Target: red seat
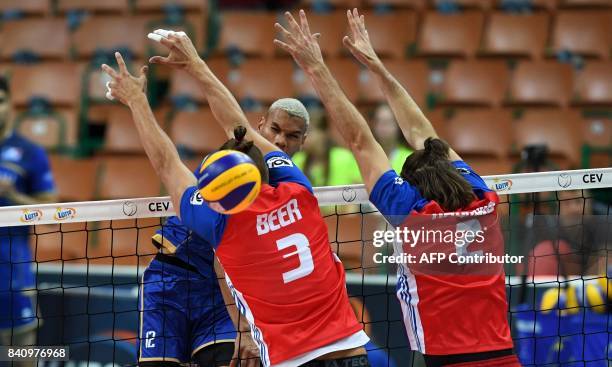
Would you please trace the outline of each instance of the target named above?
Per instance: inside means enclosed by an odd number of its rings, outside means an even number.
[[[34,16],[42,16],[50,13],[51,7],[48,1],[38,0],[2,0],[0,3],[0,13],[12,10],[18,10],[23,13],[27,15]]]
[[[540,62],[523,62],[519,64],[512,77],[510,92],[510,103],[521,105],[542,105],[567,106],[572,96],[573,84],[573,74],[571,66],[567,64],[562,64],[555,61],[544,61]]]
[[[26,19],[21,20],[8,22],[4,24],[0,33],[0,38],[3,42],[0,46],[0,57],[3,59],[11,59],[15,53],[22,51],[27,51],[32,52],[42,59],[49,60],[65,59],[68,55],[69,43],[68,27],[64,19]],[[48,35],[53,35],[53,37],[48,37]]]
[[[58,0],[57,5],[57,9],[61,14],[71,10],[83,10],[92,13],[114,13],[116,14],[127,13],[130,7],[130,0],[107,0],[103,1],[93,0]]]
[[[252,56],[269,57],[273,56],[275,49],[273,42],[276,34],[274,23],[277,21],[276,14],[264,12],[228,11],[222,13],[222,26],[219,50],[223,52],[229,47],[234,47],[238,49],[248,56]]]
[[[215,119],[210,109],[205,108],[195,111],[180,111],[176,113],[171,123],[170,132],[170,136],[174,143],[180,148],[186,148],[191,152],[199,155],[199,159],[202,159],[204,155],[216,150],[227,140],[226,134]]]
[[[454,4],[462,9],[477,9],[488,10],[492,8],[495,0],[431,0],[432,4],[437,7],[443,4],[450,3]]]
[[[513,172],[513,164],[512,160],[507,158],[489,157],[468,156],[468,158],[462,157],[478,175],[484,176],[495,175],[502,175],[509,174]]]
[[[109,109],[108,119],[105,133],[103,150],[107,153],[113,153],[144,154],[144,150],[130,111],[129,109],[122,106],[117,106]]]
[[[608,0],[560,0],[560,6],[568,8],[593,8],[597,7],[608,8],[612,8],[612,3]]]
[[[365,0],[365,4],[370,7],[381,6],[386,6],[394,8],[408,8],[413,9],[420,10],[424,9],[427,5],[427,0]]]
[[[574,53],[589,57],[595,57],[603,59],[609,59],[611,50],[612,40],[612,13],[603,11],[562,11],[557,14],[552,36],[552,44],[554,51],[559,52],[559,51],[568,50]]]
[[[27,105],[29,99],[34,96],[44,97],[54,106],[76,106],[80,100],[80,89],[81,81],[80,72],[81,68],[76,63],[41,63],[43,64],[25,65],[16,65],[12,68],[11,81],[10,79],[13,104],[19,107]],[[61,93],[57,92],[61,89]]]
[[[578,165],[580,154],[579,148],[580,140],[580,117],[573,111],[558,109],[527,110],[520,119],[515,122],[514,131],[514,138],[517,148],[520,149],[527,145],[536,144],[547,144],[551,157],[559,159],[562,168],[574,167]]]
[[[483,54],[487,55],[509,57],[529,57],[533,59],[539,59],[543,54],[546,44],[550,22],[549,15],[544,12],[528,14],[512,14],[497,12],[490,15],[488,24],[485,32],[483,44]]]
[[[399,10],[389,13],[379,14],[369,11],[364,13],[366,25],[371,42],[374,47],[377,54],[381,57],[391,57],[401,59],[405,57],[409,46],[416,42],[417,24],[417,14],[411,11]],[[344,19],[344,25],[347,19]]]
[[[486,61],[479,60],[477,61],[456,61],[451,63],[446,73],[443,86],[444,104],[457,105],[500,106],[504,98],[508,86],[509,76],[509,72],[504,62]]]
[[[320,33],[321,35],[318,42],[322,52],[325,57],[338,57],[343,50],[342,38],[347,34],[347,24],[346,11],[340,10],[328,14],[312,13],[308,14],[309,27],[312,33]],[[289,53],[279,48],[275,48],[278,55],[290,57]],[[281,24],[287,29],[286,18],[283,16],[279,18]],[[282,40],[282,36],[277,35],[278,39]]]
[[[171,75],[170,80],[170,97],[187,96],[194,101],[201,104],[206,103],[206,99],[198,81],[186,72],[179,70],[174,70]],[[212,60],[208,60],[207,63],[209,67],[221,82],[227,85],[230,67],[226,59],[216,59]]]
[[[612,118],[598,117],[589,117],[587,118],[583,118],[582,125],[583,130],[581,135],[582,137],[582,144],[595,149],[590,149],[590,153],[586,156],[583,155],[583,159],[586,159],[586,167],[612,167],[612,153],[610,150],[612,146]]]
[[[66,202],[87,201],[94,200],[95,196],[97,168],[97,160],[93,159],[73,159],[65,156],[51,155],[50,158],[51,167],[56,185],[60,202]]]
[[[351,9],[360,6],[361,0],[327,0],[324,2],[336,8],[341,9],[346,9],[350,8]],[[320,1],[321,0],[301,0],[300,3],[307,6],[311,6],[316,3]]]
[[[115,220],[111,222],[100,222],[100,228],[96,232],[98,236],[96,246],[91,252],[92,257],[101,257],[100,260],[108,264],[119,265],[146,266],[157,252],[157,248],[151,243],[151,238],[160,227],[162,218],[142,218],[135,220]]]
[[[410,95],[421,108],[425,107],[427,94],[429,87],[429,70],[427,64],[423,61],[414,61],[390,60],[385,62],[386,69],[406,88]],[[359,79],[359,89],[360,101],[367,103],[380,103],[386,100],[381,88],[376,81],[368,71],[362,70]]]
[[[34,142],[48,149],[59,149],[72,148],[76,147],[79,130],[77,110],[73,108],[58,108],[53,110],[50,114],[41,115],[28,113],[19,114],[17,120],[16,128],[19,133]]]
[[[480,44],[481,37],[484,19],[483,13],[476,11],[468,11],[461,13],[446,14],[435,12],[426,12],[418,39],[418,48],[419,54],[423,56],[444,57],[470,57],[474,56]]]
[[[279,98],[289,97],[294,94],[292,78],[294,67],[292,62],[289,58],[271,60],[261,59],[253,59],[245,62],[238,68],[231,71],[228,85],[238,99],[249,97],[259,101],[269,103]]]
[[[205,1],[197,0],[136,0],[134,6],[135,9],[138,14],[145,12],[156,12],[161,13],[168,4],[176,5],[187,11],[187,13],[193,14],[195,12],[203,12],[203,13],[208,11],[209,2]]]
[[[138,156],[136,157],[110,157],[100,158],[99,175],[99,179],[97,187],[97,194],[100,199],[120,199],[144,197],[152,197],[159,196],[163,190],[159,179],[146,156]]]
[[[352,59],[338,58],[326,60],[326,63],[332,74],[350,101],[354,103],[356,102],[359,96],[359,84],[360,67],[357,61]],[[298,95],[308,95],[317,96],[316,92],[312,86],[309,79],[305,75],[301,69],[296,69],[293,80],[294,81],[295,89]]]
[[[496,158],[503,159],[507,157],[511,150],[512,138],[512,119],[509,111],[494,109],[469,109],[465,110],[456,110],[452,118],[448,120],[446,125],[447,141],[452,148],[465,159],[473,157],[480,158]]]
[[[75,49],[77,56],[90,60],[96,50],[101,49],[112,51],[121,48],[128,48],[136,58],[144,55],[144,51],[147,40],[146,36],[145,25],[146,19],[142,17],[108,16],[93,16],[86,19],[73,34],[72,39],[72,44]]]
[[[582,71],[578,72],[576,76],[576,94],[578,98],[578,104],[583,105],[597,105],[608,106],[612,105],[612,62],[588,62]]]

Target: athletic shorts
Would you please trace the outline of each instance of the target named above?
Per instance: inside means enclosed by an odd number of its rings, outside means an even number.
[[[189,361],[200,350],[215,343],[234,342],[236,335],[235,329],[227,311],[216,279],[205,278],[197,272],[158,260],[159,255],[144,272],[139,297],[140,324],[139,361],[159,361],[163,360],[184,363]]]

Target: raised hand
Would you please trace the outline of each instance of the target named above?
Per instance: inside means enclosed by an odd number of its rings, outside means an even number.
[[[365,66],[371,69],[380,65],[380,60],[374,50],[369,38],[369,36],[365,26],[364,16],[359,14],[356,8],[352,12],[348,9],[347,13],[347,17],[351,33],[350,37],[346,35],[343,39],[343,44],[347,47],[354,57],[358,60]]]
[[[106,97],[111,100],[116,98],[122,103],[129,106],[130,102],[139,97],[146,94],[147,79],[146,78],[147,66],[143,66],[140,70],[140,76],[136,77],[132,76],[127,69],[125,62],[119,52],[116,52],[115,55],[119,69],[118,73],[111,67],[105,64],[102,65],[103,71],[107,73],[112,79],[107,85],[108,91]]]
[[[324,65],[322,54],[317,40],[321,34],[312,34],[304,11],[299,10],[300,23],[299,25],[290,12],[286,12],[285,16],[288,22],[288,30],[278,23],[275,23],[275,27],[279,32],[283,34],[284,42],[275,38],[274,44],[291,54],[296,63],[306,72],[311,72],[319,66]]]
[[[148,34],[148,38],[163,45],[170,51],[167,57],[158,56],[154,56],[149,59],[150,64],[159,64],[189,71],[189,69],[197,64],[201,59],[195,47],[189,37],[183,32],[177,32],[159,29],[153,32]]]

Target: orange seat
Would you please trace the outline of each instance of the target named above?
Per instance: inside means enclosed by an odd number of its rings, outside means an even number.
[[[69,39],[68,29],[65,21],[61,19],[26,19],[5,23],[0,33],[0,37],[2,40],[0,47],[0,57],[3,59],[11,59],[15,53],[22,51],[32,52],[42,59],[64,59],[68,57]],[[53,35],[53,37],[48,37],[48,35]]]
[[[360,5],[361,0],[326,0],[325,3],[330,5],[335,8],[340,9],[346,9],[350,8],[351,9],[355,7],[359,7]],[[313,5],[318,2],[320,2],[320,0],[301,0],[300,3],[304,5],[309,6]],[[310,15],[307,16],[310,17]]]
[[[338,57],[343,51],[342,38],[348,34],[347,29],[348,28],[346,14],[346,10],[339,10],[334,12],[322,14],[313,12],[308,14],[308,19],[309,27],[312,33],[320,33],[321,35],[318,41],[322,54],[326,57]],[[289,53],[277,47],[275,52],[279,55],[290,57]],[[283,16],[279,18],[281,24],[288,29],[286,18]],[[282,35],[277,35],[278,39],[282,40]]]
[[[70,108],[60,108],[54,110],[49,114],[40,115],[27,113],[23,113],[18,116],[16,128],[19,133],[34,142],[48,149],[63,149],[76,146],[79,132],[77,110]]]
[[[497,12],[490,15],[483,43],[483,54],[488,55],[510,57],[529,57],[533,59],[538,59],[542,56],[547,40],[550,21],[549,15],[544,12],[528,14],[512,14]]]
[[[184,31],[189,37],[200,54],[204,53],[206,44],[205,40],[206,34],[207,21],[204,13],[195,12],[193,13],[189,13],[184,16],[184,22],[180,24],[169,24],[164,18],[154,14],[149,16],[144,17],[145,21],[145,31],[147,34],[152,32],[157,29],[170,29],[174,31]],[[168,52],[166,47],[156,42],[153,42],[147,39],[146,44],[147,54],[152,55],[167,55]],[[161,70],[168,69],[161,65]],[[199,2],[204,4],[207,2]]]
[[[34,96],[44,97],[54,106],[75,106],[79,103],[80,97],[80,68],[77,64],[71,63],[41,63],[43,64],[25,65],[16,65],[12,68],[11,85],[12,99],[15,106],[19,107],[27,105],[29,99]],[[61,93],[57,92],[61,89]]]
[[[444,104],[459,105],[496,106],[501,105],[507,89],[509,78],[509,72],[504,62],[486,61],[479,60],[477,61],[456,61],[451,63],[446,73],[442,90],[444,97]]]
[[[36,263],[65,261],[74,260],[84,260],[87,256],[87,250],[88,246],[92,241],[91,235],[88,236],[87,223],[63,223],[65,224],[38,225],[34,228],[34,232],[30,236],[30,243]]]
[[[127,13],[130,6],[130,0],[107,0],[103,1],[93,0],[58,0],[57,6],[57,10],[62,13],[72,10],[82,10],[93,13]]]
[[[588,118],[583,118],[582,125],[583,130],[581,135],[582,137],[582,144],[595,148],[604,148],[609,150],[607,151],[597,150],[592,152],[589,156],[582,158],[588,158],[587,167],[612,167],[612,152],[608,151],[612,148],[612,118],[596,117],[590,117]]]
[[[352,59],[338,58],[326,60],[326,63],[332,74],[350,101],[354,103],[356,102],[359,96],[359,81],[360,67],[357,61]],[[299,67],[295,72],[293,79],[296,92],[299,96],[308,95],[317,96],[317,94],[308,78]]]
[[[573,111],[558,109],[540,109],[538,110],[527,110],[520,119],[515,122],[514,131],[514,138],[517,148],[521,149],[527,145],[536,144],[545,144],[549,147],[549,152],[552,158],[561,158],[561,168],[567,168],[577,166],[579,162],[580,153],[579,149],[580,137],[580,117]]]
[[[40,16],[45,15],[49,13],[51,9],[50,5],[48,1],[36,0],[2,0],[0,3],[0,13],[10,10],[18,10],[23,13],[27,15],[34,16]]]
[[[467,11],[462,13],[444,14],[430,11],[426,13],[423,22],[418,39],[418,51],[421,56],[444,57],[473,57],[479,47],[484,20],[483,14],[478,11]]]
[[[145,12],[162,12],[167,5],[176,5],[187,11],[188,13],[199,12],[206,12],[208,9],[208,2],[199,0],[135,0],[134,8],[138,14]]]
[[[537,10],[544,10],[553,13],[556,11],[558,4],[558,0],[530,0],[528,4],[530,8]],[[496,8],[503,8],[504,3],[508,0],[496,0]]]
[[[452,118],[447,121],[446,126],[446,131],[449,145],[460,155],[465,159],[469,157],[491,157],[503,159],[508,156],[511,149],[512,139],[512,119],[509,111],[494,109],[469,109],[465,110],[456,110]]]
[[[576,81],[576,94],[578,98],[578,104],[583,105],[604,105],[608,106],[612,105],[612,62],[587,62],[584,69],[577,74]]]
[[[274,23],[277,21],[276,14],[265,12],[228,11],[222,13],[222,25],[219,50],[223,52],[230,47],[239,49],[240,51],[249,56],[271,57],[274,53],[275,47],[272,42],[276,34]]]
[[[96,50],[100,49],[104,49],[108,51],[113,51],[120,48],[126,48],[130,50],[134,56],[141,57],[144,53],[145,45],[147,41],[145,29],[145,23],[146,19],[142,17],[110,16],[93,16],[86,19],[73,34],[72,39],[72,44],[75,49],[77,56],[81,58],[90,59]]]
[[[557,15],[552,34],[552,46],[555,51],[559,51],[568,50],[574,53],[589,57],[595,57],[603,59],[610,59],[612,40],[612,15],[610,12],[598,11],[561,11]]]
[[[455,4],[457,6],[462,9],[477,9],[488,10],[492,8],[495,0],[432,0],[433,5],[438,6],[442,4],[449,3]]]
[[[174,70],[171,75],[170,80],[170,97],[173,98],[180,96],[187,96],[193,101],[201,104],[206,103],[206,99],[198,81],[186,72],[179,70]],[[227,85],[230,68],[225,58],[221,59],[208,60],[207,63],[209,67],[221,82]]]
[[[162,189],[160,181],[146,156],[138,156],[136,157],[110,157],[100,158],[99,173],[99,179],[97,187],[97,192],[100,199],[119,199],[160,196]]]
[[[390,60],[385,63],[386,68],[400,83],[408,91],[410,95],[421,108],[424,108],[429,87],[429,70],[427,64],[423,61],[414,61]],[[381,89],[376,81],[369,72],[362,70],[359,79],[359,90],[360,100],[367,103],[379,103],[385,101],[385,97]]]
[[[462,156],[470,167],[480,176],[497,175],[502,175],[509,174],[513,172],[513,163],[511,159],[505,158],[477,156],[468,156],[467,158]]]
[[[425,8],[427,4],[427,0],[365,0],[365,5],[372,7],[382,6],[396,8],[409,8],[419,10],[421,10]]]
[[[105,133],[103,150],[107,153],[127,153],[144,154],[144,150],[130,111],[129,109],[122,106],[115,106],[109,110],[107,125]]]
[[[97,171],[97,160],[93,159],[73,159],[65,156],[55,155],[51,155],[50,158],[51,167],[54,177],[59,197],[59,202],[89,201],[95,199],[95,186]]]
[[[253,59],[245,62],[235,69],[231,71],[228,86],[234,92],[237,99],[249,97],[262,102],[272,102],[278,98],[291,97],[293,94],[293,85],[292,78],[294,66],[290,59],[277,59],[273,60],[259,59]]]
[[[227,139],[225,132],[218,124],[213,115],[211,110],[207,108],[203,108],[199,110],[191,112],[185,111],[178,111],[171,122],[170,132],[170,136],[178,148],[186,148],[191,152],[199,155],[201,160],[205,154],[218,149]]]
[[[142,218],[134,220],[117,220],[110,222],[100,222],[100,228],[96,232],[98,237],[95,249],[91,254],[97,257],[102,257],[103,261],[109,264],[120,265],[131,265],[146,266],[157,252],[157,248],[152,244],[151,239],[157,229],[161,227],[162,218]]]
[[[523,62],[519,64],[512,78],[510,90],[510,103],[521,105],[542,105],[567,106],[572,95],[573,75],[571,66],[567,64],[562,64],[555,61],[543,61],[541,62]]]
[[[612,8],[612,3],[608,0],[560,0],[560,4],[562,7],[575,8],[593,8],[597,7]]]
[[[405,57],[409,47],[416,42],[417,24],[417,17],[415,12],[403,10],[399,10],[390,13],[378,14],[374,12],[364,12],[366,25],[371,42],[377,54],[381,57],[391,57],[401,59]],[[346,23],[346,18],[343,23]]]

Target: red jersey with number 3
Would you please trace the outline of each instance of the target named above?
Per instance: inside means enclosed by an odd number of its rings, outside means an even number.
[[[228,277],[228,283],[234,293],[238,306],[251,324],[256,343],[258,343],[264,365],[274,365],[314,351],[320,348],[356,334],[363,330],[350,305],[345,284],[345,274],[342,263],[332,251],[329,243],[327,227],[320,213],[317,199],[305,186],[293,182],[282,182],[275,187],[264,184],[259,196],[247,210],[229,217],[216,253]]]

